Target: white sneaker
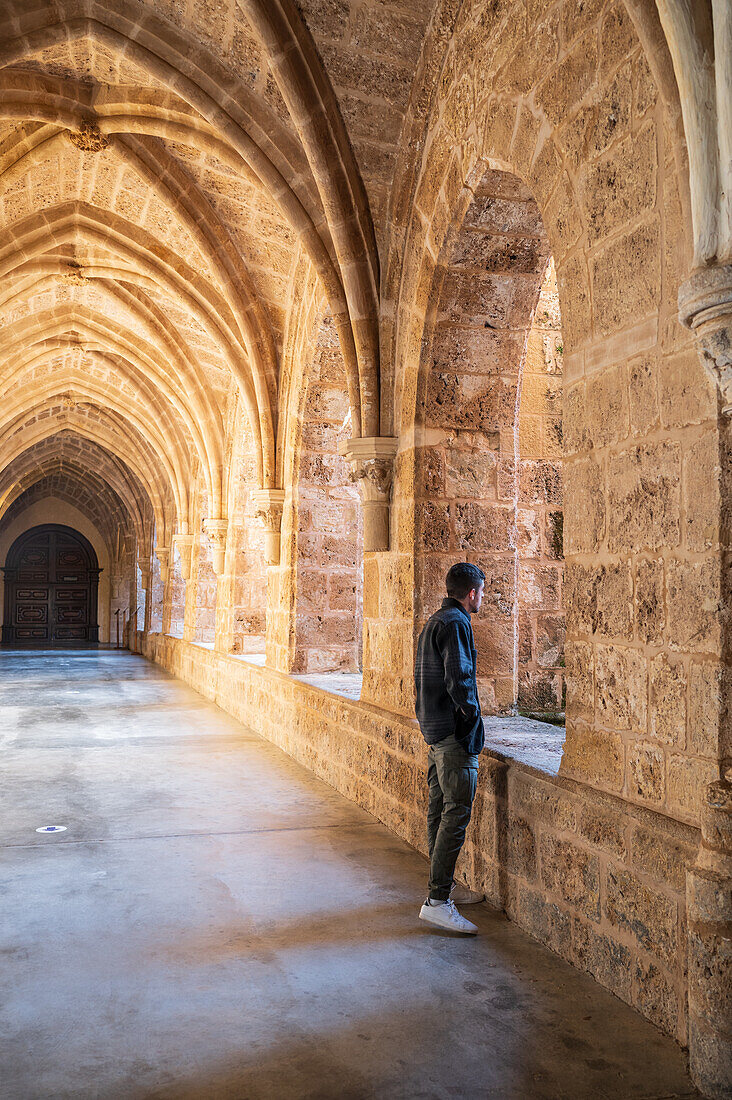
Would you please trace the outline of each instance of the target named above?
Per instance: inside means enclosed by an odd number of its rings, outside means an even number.
[[[485,900],[485,894],[472,890],[460,883],[454,882],[449,895],[450,899],[457,905],[468,905],[477,904]]]
[[[419,919],[434,926],[448,930],[466,934],[477,934],[478,927],[466,919],[458,912],[453,901],[448,899],[445,903],[436,904],[430,904],[429,900],[425,901],[419,913]]]

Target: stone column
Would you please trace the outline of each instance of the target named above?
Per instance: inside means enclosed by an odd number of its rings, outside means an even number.
[[[164,585],[167,585],[169,569],[170,548],[162,546],[155,546],[155,554],[158,559],[160,566],[160,571],[161,579]]]
[[[152,575],[149,563],[140,566],[141,580],[141,585],[144,595],[144,608],[142,628],[145,634],[149,633],[151,620],[151,601]],[[135,624],[134,629],[139,631],[140,625],[135,614]]]
[[[192,562],[192,555],[194,536],[190,534],[179,533],[174,536],[174,546],[178,551],[180,560],[181,576],[186,583],[190,579]]]
[[[339,444],[338,451],[351,465],[351,480],[360,484],[363,499],[364,537],[364,552],[381,552],[389,550],[390,526],[389,519],[394,460],[398,443],[398,439],[383,437],[350,439]]]
[[[281,525],[282,521],[284,501],[284,490],[273,488],[252,490],[251,496],[255,507],[255,517],[263,524],[265,531],[265,564],[270,565],[279,565],[280,559]]]
[[[732,683],[732,625],[729,618],[732,605],[732,404],[732,263],[696,270],[679,291],[680,320],[694,332],[702,362],[716,384],[718,403],[720,485],[721,581],[720,615],[722,624],[721,700],[716,732],[721,778],[706,788],[701,813],[702,840],[695,864],[687,870],[688,961],[689,965],[689,1034],[690,1068],[695,1082],[706,1097],[732,1099],[732,782],[732,769],[724,770],[732,751],[729,694]]]
[[[720,1098],[732,1098],[732,782],[722,780],[707,787],[701,820],[702,840],[695,865],[687,870],[687,892],[690,1067],[693,1079],[705,1096]]]
[[[225,569],[226,539],[227,539],[228,521],[222,518],[204,519],[204,529],[209,541],[212,552],[212,564],[213,570],[217,577],[223,576]]]

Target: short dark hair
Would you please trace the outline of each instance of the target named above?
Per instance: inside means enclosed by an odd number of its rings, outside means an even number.
[[[448,596],[457,599],[464,599],[472,589],[478,589],[485,581],[485,573],[476,565],[466,562],[460,562],[453,565],[449,570],[446,576],[446,586]]]

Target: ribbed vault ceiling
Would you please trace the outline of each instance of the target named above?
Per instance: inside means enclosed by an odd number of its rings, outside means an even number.
[[[1,466],[5,509],[31,488],[30,477],[49,487],[72,440],[78,440],[72,476],[118,502],[140,537],[154,526],[159,544],[188,529],[192,513],[191,488],[200,472],[211,519],[228,517],[225,427],[237,402],[245,409],[258,483],[273,488],[282,485],[280,369],[294,271],[305,256],[318,276],[339,332],[349,383],[354,435],[379,433],[378,260],[367,192],[334,92],[306,22],[291,0],[245,0],[237,5],[200,5],[184,19],[176,3],[6,0],[0,4],[0,307]],[[323,52],[337,69],[337,52],[316,11],[311,18]],[[359,104],[354,99],[349,111],[358,124]]]

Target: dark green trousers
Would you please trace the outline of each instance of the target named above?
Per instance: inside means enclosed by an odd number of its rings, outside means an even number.
[[[449,896],[457,860],[464,841],[466,829],[470,820],[477,784],[479,756],[466,753],[452,734],[444,740],[430,747],[428,753],[428,777],[429,799],[427,820],[430,867],[429,898],[433,900],[445,901]]]

